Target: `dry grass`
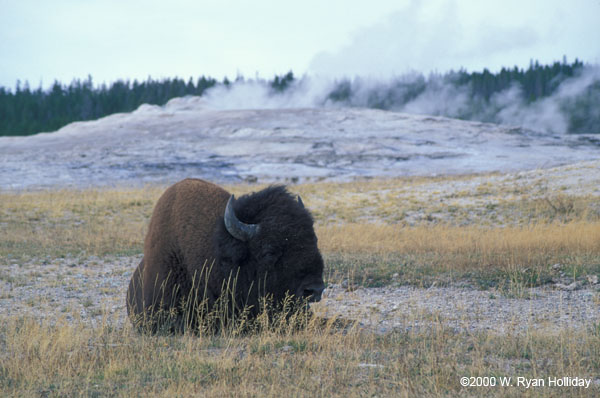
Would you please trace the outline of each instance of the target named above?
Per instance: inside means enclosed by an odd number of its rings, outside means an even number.
[[[531,256],[541,252],[561,254],[575,253],[582,254],[591,253],[600,254],[600,223],[580,222],[571,222],[564,224],[555,223],[547,224],[535,224],[523,227],[486,228],[479,226],[454,226],[444,225],[407,227],[385,224],[348,224],[318,227],[321,247],[327,251],[373,253],[395,253],[418,254],[436,252],[451,254],[479,253],[481,266],[485,266],[493,262],[496,253],[513,253],[510,257],[521,256]]]
[[[155,201],[164,189],[155,187],[132,190],[115,190],[47,191],[12,194],[1,194],[0,203],[0,230],[2,234],[0,241],[0,257],[13,256],[63,256],[69,253],[86,253],[90,255],[102,255],[110,253],[133,253],[141,250],[145,229]]]
[[[429,286],[434,282],[440,285],[461,281],[466,281],[480,288],[499,287],[513,292],[522,288],[543,285],[566,273],[571,280],[600,274],[600,223],[583,221],[566,223],[535,224],[528,226],[518,226],[499,228],[492,228],[473,225],[467,226],[457,226],[443,225],[406,227],[384,224],[348,224],[318,227],[317,233],[320,238],[320,244],[329,265],[329,279],[335,281],[347,275],[359,284],[370,286],[388,285],[394,278],[398,283]]]
[[[142,336],[108,318],[96,327],[80,320],[46,320],[0,315],[0,396],[71,396],[255,396],[391,397],[402,396],[599,396],[598,383],[586,390],[581,388],[461,387],[458,380],[463,376],[549,377],[576,376],[597,379],[600,372],[600,325],[584,330],[564,330],[552,335],[537,333],[533,324],[527,333],[501,335],[450,330],[435,321],[435,314],[412,314],[415,322],[425,317],[435,326],[426,331],[395,332],[383,335],[313,325],[305,330],[277,329],[240,336],[228,332],[215,336]],[[555,195],[535,185],[488,184],[477,176],[425,179],[421,178],[345,183],[308,184],[290,187],[314,213],[320,246],[325,256],[329,282],[349,278],[368,286],[396,283],[417,284],[465,282],[484,288],[494,285],[509,293],[545,283],[555,277],[581,278],[590,274],[600,275],[600,223],[597,197],[580,193]],[[165,187],[148,187],[141,189],[118,189],[0,193],[0,272],[5,264],[64,256],[98,256],[141,253],[144,234],[154,203]],[[227,188],[238,195],[261,187],[235,186]],[[446,182],[456,189],[435,190]]]
[[[506,186],[490,186],[483,182],[473,182],[474,177],[392,179],[344,183],[321,183],[292,186],[291,190],[302,195],[304,201],[311,210],[320,229],[334,225],[345,229],[348,224],[354,224],[342,232],[344,236],[362,235],[356,242],[364,251],[363,239],[373,236],[367,243],[384,238],[383,242],[394,252],[423,244],[428,245],[431,237],[459,235],[465,239],[449,239],[454,245],[471,246],[469,235],[475,233],[473,228],[451,228],[456,227],[487,227],[492,230],[507,226],[505,238],[517,232],[519,239],[541,233],[540,239],[546,241],[553,233],[549,232],[548,224],[562,225],[573,224],[571,231],[585,225],[592,226],[600,222],[600,208],[597,196],[585,195],[551,195],[542,190],[539,196],[534,195],[536,188],[520,186],[518,196]],[[95,254],[140,252],[144,234],[153,206],[165,187],[150,186],[139,189],[64,190],[15,193],[0,192],[0,230],[3,234],[0,244],[0,256],[63,254],[68,252]],[[260,189],[263,186],[239,186],[226,187],[237,195]],[[453,188],[441,192],[434,189],[443,182]],[[460,202],[449,202],[447,198],[461,196]],[[408,235],[425,237],[422,243],[418,238],[404,239]],[[569,234],[559,233],[558,241],[565,239]],[[481,191],[485,191],[486,201],[480,201]],[[341,228],[333,228],[326,231],[337,233]],[[414,227],[406,230],[389,226]],[[469,190],[459,191],[462,185],[468,186]],[[356,246],[350,243],[344,250]],[[366,233],[356,232],[363,227]]]
[[[482,191],[498,196],[511,190],[508,186],[493,186],[481,181],[472,186],[470,193],[462,193],[462,205],[444,205],[439,197],[458,195],[450,191],[443,194],[430,188],[449,181],[439,178],[415,178],[344,183],[305,184],[291,187],[293,191],[301,194],[305,203],[315,214],[317,234],[320,238],[320,246],[327,260],[330,280],[337,281],[351,274],[356,276],[357,282],[370,286],[390,283],[392,275],[398,274],[400,282],[421,285],[469,279],[480,287],[497,286],[516,282],[525,286],[540,285],[565,272],[574,278],[600,273],[600,223],[597,212],[597,200],[590,196],[550,196],[526,198],[521,194],[494,206],[477,202]],[[0,194],[0,259],[4,262],[43,257],[106,255],[139,254],[152,208],[165,187],[148,187],[140,189],[114,189],[71,191],[66,190]],[[254,186],[233,186],[227,188],[238,195],[262,188]],[[472,183],[475,177],[450,178],[453,187]],[[397,215],[411,213],[413,222],[399,221]],[[505,220],[501,225],[491,224],[492,218]],[[528,190],[521,185],[519,192],[534,192],[535,186]]]
[[[113,328],[109,320],[94,328],[79,322],[38,323],[35,319],[6,319],[0,327],[0,392],[4,396],[83,396],[90,397],[111,396],[120,397],[139,396],[280,397],[309,396],[313,397],[414,396],[499,396],[503,397],[554,396],[597,396],[599,389],[595,384],[590,389],[549,387],[527,389],[516,385],[516,377],[578,376],[596,380],[600,366],[600,339],[597,331],[564,331],[558,335],[547,336],[534,332],[517,336],[498,336],[487,333],[457,333],[435,324],[428,332],[393,333],[381,336],[350,329],[342,332],[330,326],[318,327],[314,325],[298,332],[282,328],[244,336],[225,334],[214,336],[140,336],[126,328]],[[461,387],[459,381],[462,376],[488,376],[513,378],[514,387]]]

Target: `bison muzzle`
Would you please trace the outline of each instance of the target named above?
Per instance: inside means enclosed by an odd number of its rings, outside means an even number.
[[[282,186],[272,186],[257,192],[242,196],[238,199],[217,185],[198,179],[186,179],[168,188],[158,201],[153,212],[144,244],[143,258],[132,276],[126,298],[128,314],[135,326],[141,329],[155,332],[159,330],[181,331],[198,326],[198,318],[214,309],[224,296],[230,296],[233,312],[244,312],[247,316],[256,317],[265,298],[270,299],[276,308],[289,300],[319,301],[323,290],[323,261],[317,246],[312,217],[299,198],[292,195]]]

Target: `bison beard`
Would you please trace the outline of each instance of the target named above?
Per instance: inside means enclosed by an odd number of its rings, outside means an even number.
[[[198,330],[201,319],[209,314],[226,312],[231,316],[243,315],[248,318],[255,318],[261,310],[261,303],[267,297],[277,311],[288,301],[287,297],[319,302],[323,288],[323,261],[317,246],[312,217],[299,198],[294,197],[282,186],[273,186],[235,200],[234,196],[214,184],[198,179],[186,179],[168,188],[156,204],[144,243],[144,256],[131,279],[126,299],[128,314],[134,325],[141,330],[149,332]]]

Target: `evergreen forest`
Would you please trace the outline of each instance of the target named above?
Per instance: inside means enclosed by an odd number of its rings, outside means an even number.
[[[332,104],[343,106],[361,106],[381,109],[411,111],[413,102],[429,92],[444,104],[422,112],[463,119],[500,123],[505,122],[502,111],[507,106],[499,101],[501,93],[511,93],[510,101],[524,107],[540,103],[549,98],[557,98],[559,111],[566,115],[568,133],[600,133],[600,74],[597,73],[566,95],[560,91],[564,83],[581,79],[589,70],[598,71],[597,67],[589,66],[578,60],[568,63],[564,60],[550,65],[542,65],[532,61],[528,68],[503,68],[498,72],[491,72],[486,69],[481,72],[453,71],[443,74],[401,76],[383,83],[373,84],[359,78],[338,80],[333,83],[317,106]],[[213,87],[221,85],[226,87],[245,81],[241,76],[232,82],[225,78],[221,81],[204,76],[186,81],[179,78],[139,81],[119,80],[109,85],[103,84],[95,86],[90,75],[86,80],[74,80],[68,85],[55,81],[49,89],[32,89],[28,82],[16,84],[15,89],[0,87],[0,135],[26,135],[46,131],[54,131],[71,122],[97,119],[113,113],[133,111],[142,104],[163,105],[172,98],[191,95],[200,96]],[[258,81],[267,86],[271,96],[281,95],[301,85],[304,78],[298,80],[291,71],[282,76],[276,76],[270,81]],[[449,107],[450,103],[460,94],[462,100],[459,106]],[[447,99],[437,94],[445,90]]]

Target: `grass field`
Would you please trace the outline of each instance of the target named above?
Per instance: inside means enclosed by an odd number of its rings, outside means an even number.
[[[124,396],[324,396],[503,396],[598,396],[600,392],[600,325],[591,325],[586,330],[565,328],[555,335],[537,332],[534,326],[524,334],[501,334],[450,330],[429,315],[418,314],[414,317],[429,317],[431,329],[373,334],[361,329],[313,325],[301,331],[280,327],[242,336],[230,331],[216,336],[141,336],[107,317],[96,326],[79,320],[40,320],[26,314],[8,316],[0,312],[0,396]],[[314,213],[320,247],[326,260],[326,281],[333,284],[347,278],[364,287],[404,284],[421,287],[461,284],[477,289],[493,289],[509,297],[524,297],[528,288],[560,280],[567,284],[575,281],[597,293],[590,276],[600,276],[600,209],[597,196],[565,188],[557,190],[536,182],[499,180],[498,175],[443,178],[414,178],[343,183],[314,183],[290,187]],[[153,205],[165,187],[152,186],[138,189],[107,189],[74,191],[0,192],[0,280],[6,265],[68,257],[139,255]],[[588,388],[517,387],[517,378],[586,377],[596,381]],[[513,387],[461,387],[459,379],[472,376],[513,377]],[[261,188],[254,186],[226,187],[237,195]]]
[[[539,335],[535,331],[521,336],[456,333],[438,326],[425,333],[390,333],[382,336],[351,330],[343,333],[331,328],[311,328],[296,332],[277,330],[243,337],[228,335],[205,337],[201,336],[153,337],[135,335],[129,328],[114,329],[109,322],[94,328],[76,323],[58,323],[52,326],[29,319],[11,319],[0,326],[2,350],[1,385],[3,396],[152,396],[277,397],[315,396],[319,397],[406,396],[598,396],[598,385],[587,388],[525,388],[517,386],[516,377],[576,376],[598,378],[600,343],[599,332],[566,330],[557,336]],[[498,386],[461,388],[459,377],[496,377]],[[513,387],[500,387],[500,377],[512,377]]]
[[[404,192],[415,192],[426,179],[416,179],[357,182],[341,184],[324,183],[294,186],[291,190],[302,195],[304,201],[314,214],[320,247],[327,260],[329,281],[336,281],[345,274],[353,273],[364,286],[376,286],[388,283],[392,274],[401,273],[403,283],[426,287],[434,281],[442,284],[457,280],[467,280],[480,287],[511,283],[522,283],[530,287],[546,283],[561,271],[574,278],[600,274],[600,210],[597,197],[568,195],[533,197],[522,195],[500,200],[503,192],[487,193],[489,197],[483,204],[477,201],[485,183],[462,195],[461,204],[444,204],[436,191],[406,199]],[[63,257],[69,254],[80,256],[128,255],[141,253],[145,232],[154,204],[165,187],[148,187],[132,190],[49,191],[1,194],[0,225],[3,237],[0,241],[0,260],[6,263],[10,260],[53,257]],[[261,187],[234,186],[228,187],[236,196]],[[398,221],[399,213],[414,221]],[[551,267],[561,263],[560,271]],[[503,219],[501,224],[492,221]]]

